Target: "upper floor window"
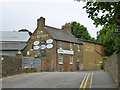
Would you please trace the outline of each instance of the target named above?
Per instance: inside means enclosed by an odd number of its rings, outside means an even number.
[[[59,44],[59,48],[62,49],[62,41],[60,41]]]
[[[70,44],[70,50],[72,50],[73,49],[72,44],[71,42]]]
[[[80,53],[80,45],[78,45],[78,50]]]

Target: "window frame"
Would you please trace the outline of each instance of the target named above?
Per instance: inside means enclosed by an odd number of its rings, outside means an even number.
[[[70,50],[73,50],[73,45],[74,44],[70,43]]]
[[[61,54],[59,54],[59,64],[63,64],[63,55]],[[61,58],[61,62],[60,60]]]
[[[62,49],[63,43],[61,40],[59,43],[59,49]]]
[[[82,51],[80,49],[80,45],[78,43],[78,46],[77,44],[78,52]]]
[[[73,64],[73,55],[70,55],[70,64]],[[72,58],[72,63],[71,60],[71,56]]]

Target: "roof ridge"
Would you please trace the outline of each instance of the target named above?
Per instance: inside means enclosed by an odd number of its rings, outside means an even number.
[[[105,45],[96,41],[87,40],[83,39],[79,39],[79,40],[85,42],[83,41],[88,42],[98,44]]]
[[[63,30],[55,27],[53,27],[46,25],[43,27],[47,27],[55,29],[61,30]]]

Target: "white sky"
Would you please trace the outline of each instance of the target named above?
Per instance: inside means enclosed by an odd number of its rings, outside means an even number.
[[[92,37],[96,38],[96,32],[100,30],[102,27],[100,26],[97,28],[96,29],[94,24],[93,26],[93,22],[92,20],[88,18],[88,16],[85,11],[86,10],[81,8],[86,4],[82,2],[78,2],[73,0],[38,0],[1,0],[0,3],[0,13],[1,11],[0,18],[0,25],[2,25],[2,27],[0,27],[0,31],[10,31],[17,30],[15,31],[22,29],[27,29],[33,32],[35,29],[37,25],[37,19],[42,16],[45,18],[46,18],[46,25],[59,28],[67,22],[75,21],[78,22],[86,27],[87,27],[88,31]]]

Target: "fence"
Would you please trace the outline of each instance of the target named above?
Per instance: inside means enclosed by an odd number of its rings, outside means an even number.
[[[37,58],[29,57],[22,57],[22,70],[26,69],[24,68],[29,68],[30,71],[31,69],[32,68],[40,69],[41,72],[41,60]]]

